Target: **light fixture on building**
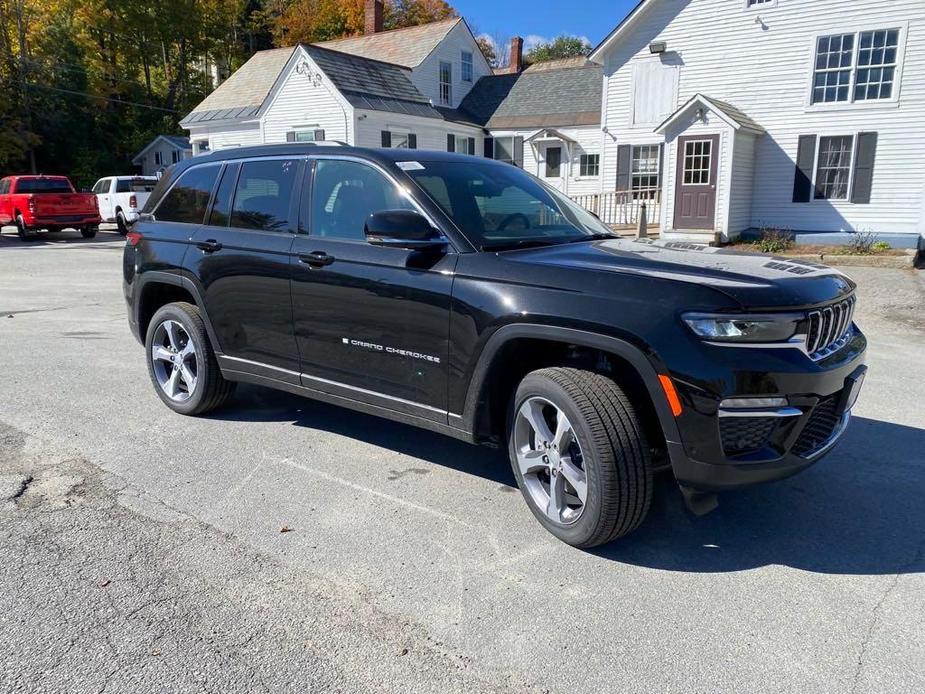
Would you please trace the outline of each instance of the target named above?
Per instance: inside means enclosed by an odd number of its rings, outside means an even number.
[[[649,44],[650,53],[655,54],[661,54],[667,51],[667,43],[664,41],[654,41]]]

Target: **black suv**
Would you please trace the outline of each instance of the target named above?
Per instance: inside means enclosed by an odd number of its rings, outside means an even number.
[[[293,144],[219,151],[178,164],[164,175],[129,235],[124,255],[124,291],[132,330],[143,344],[154,389],[166,405],[180,414],[201,414],[227,402],[237,381],[269,386],[440,432],[474,443],[507,446],[516,479],[532,512],[549,531],[569,544],[588,548],[624,535],[640,525],[650,505],[654,472],[672,470],[692,510],[703,512],[714,506],[716,491],[787,477],[818,461],[843,434],[863,377],[866,339],[852,322],[855,284],[827,266],[693,245],[620,240],[594,216],[515,166],[486,159],[436,152]]]

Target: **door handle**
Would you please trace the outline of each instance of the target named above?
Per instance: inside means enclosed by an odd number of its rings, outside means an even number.
[[[308,254],[300,254],[299,257],[300,262],[307,264],[313,267],[322,267],[332,264],[335,260],[334,256],[332,256],[323,251],[315,251]]]
[[[223,247],[221,243],[213,239],[208,239],[208,240],[196,243],[197,247],[207,253],[211,253],[219,250]]]

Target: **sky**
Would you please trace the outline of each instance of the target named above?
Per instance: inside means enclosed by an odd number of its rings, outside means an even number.
[[[505,40],[514,35],[525,37],[525,49],[536,43],[553,38],[564,33],[584,37],[593,46],[603,39],[638,2],[637,0],[547,0],[450,0],[450,4],[467,20],[477,34],[486,34],[497,41]]]

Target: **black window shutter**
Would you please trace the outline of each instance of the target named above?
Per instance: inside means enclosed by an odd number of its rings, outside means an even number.
[[[485,137],[483,144],[484,148],[483,153],[484,153],[484,157],[492,159],[494,158],[494,153],[493,138],[489,137]]]
[[[408,149],[417,149],[417,141],[416,134],[412,133],[408,133]]]
[[[455,136],[452,134],[447,134],[447,152],[455,152]]]
[[[657,177],[658,185],[658,189],[661,190],[662,189],[664,173],[664,160],[665,144],[663,143],[659,145],[659,158],[658,179]]]
[[[523,153],[524,141],[524,137],[520,136],[515,136],[513,143],[513,154],[514,164],[523,169],[524,157]]]
[[[792,201],[796,203],[806,203],[810,202],[812,195],[813,166],[815,162],[817,135],[804,135],[799,137]]]
[[[314,141],[325,141],[325,130],[321,129],[315,129],[314,132]]]
[[[391,135],[390,131],[384,130],[381,133],[381,146],[384,148],[391,148]]]
[[[288,131],[286,134],[286,141],[289,142],[295,142],[296,140],[296,135],[295,131]]]
[[[468,137],[468,155],[475,155],[475,137]]]
[[[616,191],[625,191],[630,189],[631,185],[631,159],[632,149],[630,145],[619,145],[617,153],[617,164],[616,187]]]
[[[869,204],[871,199],[874,167],[878,137],[877,132],[863,132],[858,134],[857,141],[853,183],[850,202],[858,204]]]

